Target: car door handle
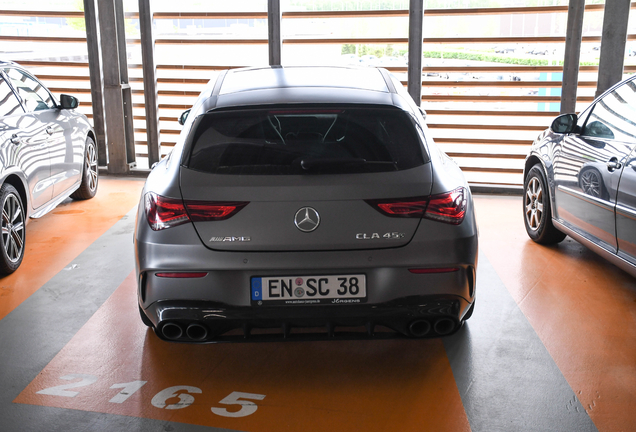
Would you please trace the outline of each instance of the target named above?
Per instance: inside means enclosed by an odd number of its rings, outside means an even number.
[[[48,135],[52,135],[54,132],[54,131],[53,127],[50,126],[45,129],[45,130]]]
[[[618,158],[613,157],[606,164],[609,171],[612,172],[622,167],[622,164],[616,159]]]
[[[21,139],[17,134],[13,134],[10,140],[12,141],[10,142],[16,145],[17,145],[21,143]]]

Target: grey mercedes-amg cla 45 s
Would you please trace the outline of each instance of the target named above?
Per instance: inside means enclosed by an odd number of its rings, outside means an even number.
[[[135,242],[139,310],[143,321],[165,340],[185,342],[216,342],[236,340],[316,339],[443,336],[457,331],[474,310],[477,255],[477,231],[471,194],[460,168],[435,146],[424,121],[424,115],[396,78],[382,68],[270,67],[224,71],[203,91],[194,106],[180,117],[184,128],[173,151],[150,172],[138,208]]]

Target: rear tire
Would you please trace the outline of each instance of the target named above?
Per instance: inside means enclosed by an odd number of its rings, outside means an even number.
[[[0,203],[2,210],[0,245],[0,274],[7,275],[12,273],[17,270],[23,260],[25,247],[25,212],[21,197],[17,190],[11,184],[5,183],[0,189]]]
[[[85,200],[94,197],[97,191],[98,181],[98,173],[97,150],[94,141],[88,136],[86,140],[84,163],[83,168],[81,185],[70,197],[76,200]]]
[[[552,219],[551,204],[548,187],[541,164],[536,164],[529,170],[524,183],[524,198],[523,203],[524,223],[528,236],[534,241],[541,244],[555,244],[560,242],[567,236],[553,226]]]

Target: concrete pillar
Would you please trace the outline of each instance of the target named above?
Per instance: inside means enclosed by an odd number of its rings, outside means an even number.
[[[628,21],[630,10],[630,0],[607,0],[605,4],[598,76],[596,96],[598,96],[604,92],[622,79],[623,71]]]
[[[280,6],[280,0],[268,0],[268,36],[269,58],[269,62],[270,66],[278,66],[282,64],[282,43],[281,28],[282,14]]]
[[[128,173],[128,165],[126,155],[126,131],[124,123],[124,101],[122,93],[119,64],[119,51],[117,41],[117,24],[115,16],[115,0],[99,0],[98,5],[98,11],[104,80],[104,109],[106,121],[108,157],[108,173],[119,174]]]
[[[408,50],[409,54],[408,75],[407,89],[417,106],[421,106],[422,84],[422,57],[423,35],[423,19],[424,15],[423,0],[410,0],[409,15],[409,39]]]
[[[153,15],[150,4],[150,0],[139,0],[139,19],[140,27],[144,91],[146,122],[146,130],[148,149],[148,162],[150,167],[160,160],[160,153],[157,82],[156,73],[156,66],[154,56]]]
[[[576,103],[580,57],[585,0],[570,0],[569,3],[565,47],[560,113],[572,113],[576,112]]]
[[[98,0],[98,12],[100,31],[100,43],[101,47],[104,85],[104,97],[105,119],[107,132],[108,168],[109,173],[119,174],[128,172],[126,149],[126,134],[124,120],[124,101],[122,91],[122,85],[120,77],[120,69],[119,52],[117,40],[117,28],[115,8],[115,0]]]
[[[106,127],[104,114],[103,97],[103,79],[102,75],[99,30],[99,26],[95,0],[84,0],[84,13],[85,17],[87,46],[91,91],[93,121],[93,125],[96,136],[96,143],[98,154],[98,165],[103,166],[108,166],[108,159],[106,139]]]

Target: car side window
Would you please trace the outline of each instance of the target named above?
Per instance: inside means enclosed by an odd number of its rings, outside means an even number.
[[[4,71],[11,81],[13,86],[22,100],[27,111],[30,112],[55,108],[56,104],[48,91],[36,80],[27,74],[13,68],[7,68]]]
[[[23,114],[24,112],[21,106],[19,101],[9,86],[1,76],[0,78],[0,117],[10,116],[17,114]]]
[[[636,140],[636,83],[629,81],[608,94],[595,105],[592,112],[588,118],[582,133],[583,136],[603,138],[629,142]]]

